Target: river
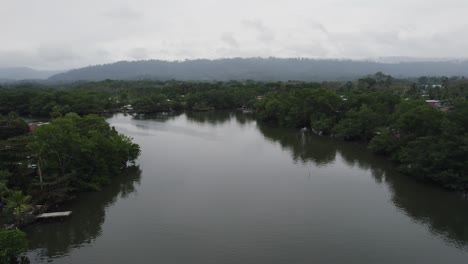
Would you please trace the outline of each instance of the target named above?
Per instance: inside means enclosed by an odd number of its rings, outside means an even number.
[[[208,112],[138,118],[117,114],[107,120],[118,131],[131,137],[141,146],[142,153],[135,166],[100,192],[82,194],[64,208],[73,211],[73,215],[64,221],[30,226],[26,230],[31,244],[27,255],[32,263],[110,263],[217,264],[372,263],[468,263],[468,202],[454,193],[412,180],[395,172],[394,165],[384,159],[373,155],[361,145],[336,141],[295,130],[276,128],[260,124],[242,113],[220,112]]]

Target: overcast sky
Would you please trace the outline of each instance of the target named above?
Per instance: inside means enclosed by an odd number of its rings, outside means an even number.
[[[386,56],[437,57],[468,57],[468,0],[216,0],[0,0],[0,67],[25,66],[41,69],[66,69],[123,60],[155,59],[176,60],[203,58],[274,56],[279,57],[346,58],[373,58]]]

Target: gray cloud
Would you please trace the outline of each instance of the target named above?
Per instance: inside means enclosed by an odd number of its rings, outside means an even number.
[[[65,47],[55,46],[57,47],[49,46],[41,46],[37,48],[32,50],[14,50],[0,51],[0,67],[25,67],[23,66],[33,67],[39,69],[43,69],[44,62],[46,62],[50,65],[57,65],[56,69],[60,68],[64,64],[70,65],[74,65],[74,62],[78,61],[82,59],[79,55],[70,50]],[[46,67],[49,69],[53,69],[56,67]]]
[[[286,46],[286,50],[287,49],[289,54],[292,54],[292,57],[312,57],[314,58],[327,57],[327,56],[329,52],[327,48],[325,47],[323,43],[319,42],[310,42],[305,44],[301,43],[293,43]]]
[[[231,33],[224,33],[221,37],[221,41],[222,41],[226,44],[231,48],[235,48],[235,49],[239,48],[239,44],[235,38],[233,37]]]
[[[322,24],[317,22],[313,22],[311,25],[312,28],[317,30],[321,32],[326,35],[329,35],[329,32],[327,28]]]
[[[150,58],[149,51],[145,48],[140,47],[138,48],[134,48],[132,49],[127,53],[132,59],[137,60],[149,59]]]
[[[7,67],[22,67],[26,65],[33,67],[38,66],[38,62],[34,55],[29,52],[30,51],[24,50],[8,50],[4,51],[0,51],[0,67],[6,68]]]
[[[26,66],[44,69],[65,69],[129,59],[157,59],[178,60],[197,58],[243,57],[256,56],[346,58],[362,59],[389,56],[446,57],[468,57],[468,36],[466,35],[468,0],[395,0],[391,1],[367,0],[226,0],[222,1],[204,0],[66,0],[48,0],[44,1],[2,1],[0,12],[0,66]]]
[[[80,56],[76,53],[74,52],[72,47],[68,45],[42,45],[37,48],[36,53],[36,57],[40,58],[54,62],[59,62],[70,61],[80,59]]]
[[[262,21],[258,20],[243,20],[242,23],[245,28],[254,30],[257,34],[257,38],[261,41],[267,43],[271,42],[275,39],[275,35],[273,31],[271,29],[264,25]]]
[[[114,19],[125,20],[135,20],[143,18],[143,14],[132,7],[128,5],[124,5],[122,6],[116,7],[107,12],[104,13],[104,16]]]

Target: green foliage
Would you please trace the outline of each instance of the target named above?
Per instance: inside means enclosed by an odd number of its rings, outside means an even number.
[[[395,133],[393,133],[388,129],[383,129],[383,130],[379,132],[379,134],[372,138],[372,139],[369,143],[369,147],[374,153],[382,155],[386,155],[390,156],[398,151],[400,142],[398,138],[396,137]]]
[[[371,90],[384,89],[389,87],[393,83],[394,79],[392,76],[383,74],[382,72],[377,72],[376,74],[370,75],[366,77],[359,79],[358,83],[358,87],[361,89],[366,90]]]
[[[2,179],[5,180],[10,188],[18,188],[23,190],[27,190],[27,186],[31,181],[31,175],[34,171],[29,166],[31,163],[30,157],[32,156],[31,151],[28,147],[30,136],[20,136],[16,137],[13,137],[6,140],[0,141],[0,169],[6,172],[2,175]]]
[[[31,196],[25,195],[20,191],[12,191],[9,195],[7,199],[5,199],[6,203],[6,207],[7,211],[12,211],[19,226],[20,222],[22,214],[31,208],[30,202],[31,200]]]
[[[253,108],[256,102],[255,97],[273,91],[288,91],[306,88],[317,88],[320,84],[303,82],[256,82],[252,81],[208,82],[150,81],[117,81],[107,80],[100,82],[93,82],[70,84],[55,90],[47,89],[43,87],[37,87],[25,89],[0,89],[0,114],[6,114],[13,110],[22,115],[43,116],[56,118],[63,116],[69,112],[74,112],[81,115],[94,113],[98,114],[118,111],[122,106],[131,104],[137,113],[153,113],[173,110],[178,111],[185,110],[234,109],[242,107]],[[332,89],[338,89],[339,83],[326,83]]]
[[[455,130],[451,132],[457,134],[462,134],[468,131],[468,102],[464,101],[460,101],[462,102],[456,102],[455,105],[455,109],[451,111],[448,112],[446,116],[448,121],[450,122],[450,127],[451,127]]]
[[[401,164],[400,168],[404,172],[410,175],[423,179],[432,181],[451,189],[464,190],[468,189],[468,178],[466,174],[466,169],[468,169],[468,165],[466,161],[466,155],[468,147],[466,140],[463,141],[453,140],[447,137],[440,137],[429,136],[417,138],[405,145],[399,153],[399,160]]]
[[[7,114],[12,111],[14,111],[21,115],[28,115],[49,117],[52,112],[56,116],[60,116],[72,111],[81,114],[100,113],[118,108],[120,105],[116,99],[110,98],[110,94],[104,92],[82,91],[64,91],[34,90],[28,91],[0,90],[0,114]]]
[[[19,255],[27,250],[28,245],[26,235],[25,233],[17,229],[17,230],[6,231],[4,230],[0,230],[0,263],[10,263],[15,261]]]
[[[332,128],[336,125],[337,119],[336,117],[328,115],[323,113],[317,112],[311,114],[311,127],[316,131],[324,135],[328,135],[332,133]]]
[[[169,99],[164,95],[159,94],[155,94],[147,97],[139,98],[133,103],[133,105],[134,111],[140,113],[154,113],[159,112],[168,111],[172,110],[172,105],[170,99]]]
[[[444,117],[444,113],[437,109],[431,107],[427,105],[413,105],[410,109],[399,111],[396,115],[397,117],[395,122],[395,126],[399,131],[402,137],[406,139],[410,139],[424,136],[437,135],[441,134],[442,130],[442,124]]]
[[[274,95],[270,95],[265,98],[261,100],[256,104],[257,116],[260,120],[270,122],[278,123],[279,121],[280,116],[281,112],[281,101],[274,97]]]
[[[366,105],[362,105],[358,111],[352,109],[346,113],[345,118],[340,121],[335,127],[334,129],[336,137],[341,138],[347,140],[363,140],[368,141],[376,134],[378,126],[382,125],[382,120],[380,115],[371,109]]]
[[[10,191],[8,187],[7,186],[6,181],[0,180],[0,202],[4,201],[4,200],[10,193]]]
[[[339,114],[342,103],[341,99],[336,93],[321,89],[293,89],[295,90],[277,92],[269,94],[263,99],[256,104],[257,115],[262,121],[279,123],[281,126],[292,127],[310,127],[313,123],[313,128],[324,132],[329,133]]]
[[[16,114],[10,113],[10,114],[6,116],[1,116],[0,114],[0,140],[4,140],[13,137],[26,134],[29,130],[28,124],[23,120]]]
[[[462,190],[468,190],[468,178],[466,173],[468,170],[468,161],[466,158],[468,154],[468,126],[467,103],[459,103],[455,109],[447,113],[428,107],[422,105],[403,112],[396,122],[396,127],[399,128],[401,135],[400,141],[402,146],[400,151],[396,151],[401,170],[406,173],[413,176],[431,181],[451,189]]]
[[[63,195],[62,193],[74,190],[94,190],[109,182],[112,177],[118,174],[122,168],[126,167],[127,162],[133,162],[138,156],[140,152],[138,145],[131,142],[130,138],[120,134],[107,123],[104,118],[93,115],[81,117],[73,113],[69,113],[63,117],[52,120],[50,124],[37,128],[30,143],[31,148],[38,165],[38,173],[41,178],[40,187],[46,187],[43,193],[47,193],[50,198]]]

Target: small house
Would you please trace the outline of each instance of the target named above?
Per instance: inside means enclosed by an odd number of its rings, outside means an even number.
[[[30,123],[28,124],[29,130],[32,134],[37,128],[38,127],[49,123],[47,122],[32,122],[34,123]]]
[[[430,106],[435,108],[439,108],[441,107],[440,102],[439,100],[426,100],[426,103]]]

